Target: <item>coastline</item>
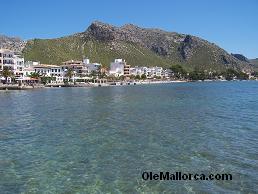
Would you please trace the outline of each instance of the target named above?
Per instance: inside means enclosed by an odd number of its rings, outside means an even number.
[[[98,84],[100,83],[91,83],[63,84],[52,84],[44,85],[40,84],[34,85],[24,85],[20,86],[17,84],[0,84],[0,91],[2,91],[7,90],[5,91],[12,90],[30,90],[46,88],[54,88],[73,87],[85,88],[98,87],[103,87],[122,86],[142,85],[159,84],[179,83],[194,82],[218,82],[247,81],[258,81],[256,80],[229,80],[231,81],[225,80],[199,80],[195,81],[183,80],[163,80],[161,81],[137,81],[139,82],[132,81],[134,82],[126,81],[120,81],[104,83]]]
[[[0,90],[29,90],[41,88],[45,88],[45,86],[41,85],[32,85],[34,86],[30,85],[24,85],[20,86],[17,84],[5,84],[7,85],[3,84],[0,84]]]

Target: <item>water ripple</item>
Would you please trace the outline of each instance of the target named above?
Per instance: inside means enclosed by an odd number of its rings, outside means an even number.
[[[258,185],[258,119],[258,82],[230,82],[220,83],[187,83],[139,86],[96,88],[56,88],[28,91],[10,91],[0,93],[0,193],[138,193],[170,193],[175,190],[179,193],[256,193]],[[180,171],[190,173],[233,173],[233,181],[195,182],[196,181],[175,182],[143,181],[140,174],[144,171]]]

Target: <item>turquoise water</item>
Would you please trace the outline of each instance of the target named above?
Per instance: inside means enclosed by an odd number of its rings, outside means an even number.
[[[178,83],[172,84],[92,88],[56,88],[25,91],[0,91],[0,193],[105,193],[238,193],[254,193],[258,191],[258,82],[241,82]],[[141,176],[143,171],[168,171],[173,172],[180,171],[188,173],[232,173],[233,181],[144,181]]]

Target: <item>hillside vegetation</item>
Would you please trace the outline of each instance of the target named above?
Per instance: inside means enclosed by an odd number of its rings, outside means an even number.
[[[85,57],[90,58],[92,62],[99,62],[106,66],[116,58],[124,58],[127,62],[133,66],[158,66],[169,67],[177,64],[181,65],[186,69],[192,70],[196,68],[206,70],[213,70],[222,71],[228,68],[233,68],[238,70],[249,69],[252,67],[245,61],[241,61],[236,57],[227,53],[227,52],[216,45],[200,38],[194,36],[164,31],[157,29],[145,29],[131,24],[125,25],[121,27],[117,27],[99,22],[93,22],[85,32],[79,33],[69,36],[56,39],[36,39],[28,41],[23,52],[26,60],[35,60],[43,63],[56,64],[60,64],[64,61],[72,59],[77,60],[81,60]]]

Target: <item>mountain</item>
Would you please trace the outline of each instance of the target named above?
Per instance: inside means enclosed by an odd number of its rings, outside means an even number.
[[[251,59],[249,60],[250,62],[258,67],[258,58],[254,59]]]
[[[252,68],[256,71],[258,71],[258,58],[254,59],[249,59],[249,62],[252,64],[250,65],[254,67]]]
[[[235,54],[232,53],[230,54],[241,61],[248,62],[250,61],[243,55],[241,54]]]
[[[23,51],[26,60],[38,60],[43,63],[56,64],[61,64],[61,62],[72,59],[76,59],[80,60],[84,57],[88,57],[94,62],[101,62],[104,66],[109,66],[110,62],[117,58],[124,58],[131,66],[159,66],[168,67],[174,64],[179,64],[190,70],[195,68],[220,71],[230,67],[237,69],[248,69],[252,68],[247,62],[239,59],[239,57],[232,55],[216,45],[198,37],[174,32],[168,32],[158,29],[143,28],[130,24],[118,27],[100,22],[94,22],[83,32],[72,35],[54,39],[35,39],[28,41]]]
[[[14,37],[9,37],[4,35],[0,35],[0,48],[4,48],[12,50],[16,52],[22,52],[22,51],[24,48],[26,44],[26,41],[21,40],[20,38]]]

